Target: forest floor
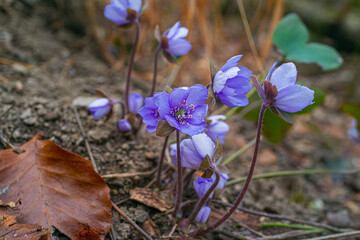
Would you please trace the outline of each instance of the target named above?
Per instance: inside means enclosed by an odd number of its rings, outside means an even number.
[[[0,95],[1,129],[5,137],[18,146],[25,143],[39,133],[62,147],[88,159],[88,154],[72,106],[75,105],[79,111],[83,126],[88,134],[91,147],[100,175],[116,173],[148,172],[156,168],[161,146],[161,139],[152,134],[147,134],[144,130],[136,137],[123,135],[117,129],[119,110],[115,109],[114,117],[107,122],[100,120],[95,122],[85,106],[92,100],[97,98],[94,89],[101,88],[115,98],[121,98],[124,75],[119,71],[113,71],[94,49],[97,49],[96,43],[87,37],[81,37],[65,29],[54,31],[43,20],[40,14],[32,17],[0,11],[0,61]],[[360,147],[354,145],[346,136],[351,119],[338,111],[346,91],[340,91],[352,75],[351,68],[344,66],[339,71],[318,75],[302,76],[305,82],[316,79],[315,85],[324,88],[327,93],[324,105],[316,109],[310,114],[297,117],[296,124],[280,144],[274,146],[262,140],[256,174],[288,170],[311,169],[347,169],[360,168]],[[334,227],[360,229],[360,175],[310,175],[277,178],[262,180],[254,180],[242,205],[248,208],[269,213],[280,214],[298,219],[328,224]],[[157,237],[169,234],[176,221],[168,214],[129,199],[130,191],[136,187],[144,187],[153,179],[154,175],[132,177],[106,180],[111,189],[112,200],[134,221],[148,231],[154,231]],[[265,227],[264,223],[280,221],[239,212],[232,217],[236,222],[229,221],[221,228],[228,232],[249,236],[273,235],[292,230],[284,227]],[[228,120],[231,130],[226,139],[224,159],[253,139],[255,135],[255,124],[233,116]],[[140,239],[140,234],[119,215],[113,210],[113,229],[118,239]],[[231,179],[246,176],[252,153],[251,148],[229,165]],[[242,188],[240,183],[225,189],[219,197],[222,201],[231,203]],[[233,239],[222,232],[215,232],[208,235],[206,239]],[[171,186],[164,189],[155,189],[167,202],[171,196]],[[189,189],[183,197],[191,200],[195,190]],[[147,88],[137,84],[134,88],[147,94]],[[215,204],[211,206],[222,212],[226,210],[222,207]],[[209,221],[213,221],[218,216],[214,211]],[[355,61],[350,57],[345,57],[345,61]],[[5,145],[0,144],[0,149],[6,149]],[[63,236],[59,239],[68,239]]]

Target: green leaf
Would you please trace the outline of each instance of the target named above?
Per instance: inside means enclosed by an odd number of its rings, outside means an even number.
[[[339,54],[334,48],[318,43],[312,43],[302,46],[297,47],[299,48],[294,48],[292,52],[289,53],[286,57],[287,60],[295,61],[305,63],[315,63],[322,67],[323,70],[333,70],[341,66],[343,62],[342,58]]]
[[[265,136],[268,141],[274,144],[276,144],[280,142],[285,136],[288,130],[291,128],[292,124],[285,122],[282,118],[268,110],[266,110],[264,117],[264,125],[262,130],[262,134]]]
[[[343,112],[348,114],[355,118],[356,119],[358,123],[360,123],[360,108],[360,104],[356,103],[343,103],[342,107],[341,108]],[[358,124],[357,128],[360,132],[360,124]]]
[[[276,28],[273,34],[273,41],[281,53],[283,53],[286,59],[287,60],[300,62],[305,63],[315,63],[322,67],[323,70],[332,70],[342,66],[343,60],[338,52],[334,48],[318,43],[307,43],[309,39],[309,33],[306,27],[300,18],[296,14],[292,13],[284,17],[280,22]]]
[[[304,45],[309,39],[309,34],[307,28],[298,16],[298,15],[292,13],[287,15],[280,21],[278,25],[274,31],[272,39],[274,43],[283,54],[287,55],[297,48],[297,46]]]

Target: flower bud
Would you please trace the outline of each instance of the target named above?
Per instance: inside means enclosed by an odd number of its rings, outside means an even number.
[[[120,131],[125,132],[127,132],[131,130],[131,126],[128,120],[127,119],[123,119],[118,122],[118,126],[120,130]]]
[[[87,108],[90,111],[93,116],[95,120],[97,120],[109,114],[112,108],[110,101],[106,98],[99,98],[89,104]]]
[[[195,219],[197,222],[204,223],[207,221],[210,215],[211,210],[210,207],[206,206],[203,206],[200,210]]]

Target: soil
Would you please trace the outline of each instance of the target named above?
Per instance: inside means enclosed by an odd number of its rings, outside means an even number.
[[[0,114],[1,130],[4,136],[17,147],[26,142],[39,133],[66,149],[87,158],[88,154],[73,109],[74,104],[79,111],[83,126],[88,134],[89,140],[100,175],[115,173],[148,172],[156,168],[161,146],[163,140],[142,130],[137,137],[125,135],[119,132],[117,128],[119,109],[115,109],[113,118],[106,122],[102,120],[95,121],[85,107],[92,100],[97,98],[94,89],[101,88],[114,98],[122,98],[123,71],[114,71],[99,53],[96,42],[87,33],[77,31],[77,25],[71,24],[56,25],[58,18],[52,19],[57,10],[45,1],[6,1],[0,4],[0,57],[14,62],[0,64],[0,91],[1,97]],[[319,75],[309,75],[301,77],[305,83],[316,79],[316,85],[325,88],[328,93],[325,103],[310,114],[299,116],[295,125],[281,144],[272,145],[263,140],[261,144],[259,160],[256,173],[315,168],[332,168],[337,169],[360,168],[360,149],[348,140],[346,134],[350,118],[340,113],[339,108],[346,91],[338,91],[339,87],[349,82],[347,76],[351,76],[353,69],[344,67],[340,71]],[[360,176],[323,175],[321,176],[302,176],[253,181],[246,197],[243,202],[244,207],[270,213],[276,213],[300,219],[325,223],[338,227],[360,229]],[[176,221],[171,215],[129,199],[131,188],[144,187],[154,179],[153,175],[115,179],[105,179],[111,189],[112,200],[131,218],[139,225],[156,233],[155,239],[169,234]],[[228,121],[232,130],[227,136],[224,159],[255,137],[255,124],[233,117]],[[275,221],[270,219],[240,213],[234,216],[235,221],[245,224],[267,236],[286,231],[289,229],[271,227],[261,227],[261,223]],[[141,239],[141,235],[119,215],[113,211],[113,232],[117,239]],[[251,149],[229,165],[231,178],[246,176],[252,153]],[[221,227],[230,232],[251,237],[255,235],[245,228],[230,221]],[[222,201],[232,202],[241,188],[241,183],[225,189],[219,197]],[[153,188],[168,201],[171,196],[171,186],[167,185],[163,189]],[[219,232],[207,234],[206,239],[232,239]],[[135,85],[136,89],[146,94],[148,89],[148,83]],[[190,188],[185,194],[185,198],[192,200],[195,192]],[[346,79],[335,81],[332,85],[326,83],[330,79]],[[356,60],[349,57],[344,61],[355,62]],[[68,239],[57,232],[59,239]],[[219,211],[226,210],[214,204]],[[153,222],[153,227],[149,227],[150,218]],[[0,150],[8,147],[0,144]],[[173,235],[180,235],[177,229]],[[43,3],[36,7],[36,2]],[[135,83],[142,82],[136,78]],[[214,220],[215,212],[210,220]]]

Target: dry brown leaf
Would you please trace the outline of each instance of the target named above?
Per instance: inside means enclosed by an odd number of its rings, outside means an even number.
[[[155,208],[163,212],[169,210],[170,206],[166,204],[166,202],[156,193],[152,191],[148,188],[141,188],[137,187],[137,188],[131,190],[130,193],[130,199],[135,200],[147,206]]]
[[[10,150],[4,150],[0,152],[0,198],[5,202],[21,200],[20,210],[20,214],[17,219],[19,223],[28,224],[38,224],[50,230],[52,225],[74,240],[82,239],[104,239],[110,228],[111,220],[111,204],[109,191],[108,187],[99,174],[96,173],[91,162],[73,153],[66,151],[51,141],[37,140],[38,135],[20,148],[27,151],[19,155]]]
[[[155,222],[153,222],[149,217],[149,219],[145,221],[142,225],[142,229],[151,236],[153,237],[158,236],[159,236],[160,232]]]
[[[44,228],[43,227],[39,225],[25,224],[15,224],[7,228],[1,228],[0,226],[0,239],[3,240],[25,240],[23,239],[30,240],[45,240],[49,239],[49,233],[48,229]]]

